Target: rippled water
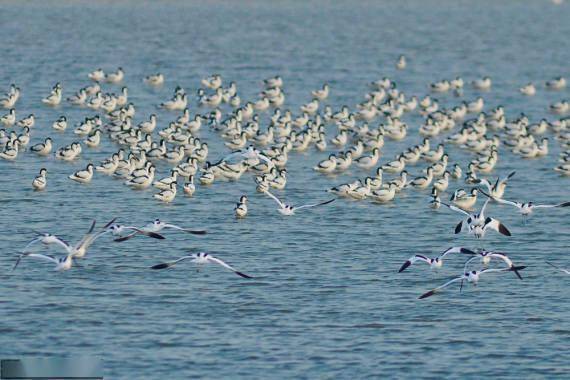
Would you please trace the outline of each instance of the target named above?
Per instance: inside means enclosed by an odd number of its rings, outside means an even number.
[[[193,199],[180,196],[168,206],[151,199],[152,190],[131,191],[114,179],[98,175],[90,185],[73,184],[66,177],[90,161],[99,161],[118,148],[105,140],[99,149],[86,149],[78,162],[65,163],[24,153],[14,162],[0,161],[0,203],[2,210],[0,241],[0,351],[1,357],[95,355],[103,359],[108,378],[442,378],[563,378],[570,374],[568,278],[544,264],[546,258],[568,268],[568,211],[537,212],[525,227],[513,209],[492,205],[489,212],[501,218],[514,234],[510,239],[490,233],[483,243],[485,248],[505,250],[520,265],[528,265],[522,282],[510,275],[489,277],[460,294],[455,288],[421,302],[416,297],[461,271],[463,260],[451,257],[438,274],[419,266],[398,275],[399,265],[414,253],[436,254],[451,245],[480,246],[471,238],[452,235],[458,214],[427,209],[428,192],[407,191],[389,205],[342,201],[289,218],[280,217],[272,200],[256,193],[249,174],[238,182],[199,187]],[[407,94],[425,95],[428,82],[462,75],[467,82],[482,75],[493,76],[493,90],[483,95],[489,108],[502,104],[511,118],[523,112],[534,121],[547,116],[548,104],[569,96],[569,92],[546,92],[539,86],[537,97],[520,97],[516,88],[531,81],[538,83],[557,75],[569,75],[570,6],[541,1],[411,1],[399,2],[244,2],[147,2],[5,1],[0,4],[0,32],[3,37],[0,76],[0,90],[15,82],[23,89],[17,110],[19,116],[36,113],[32,144],[51,134],[58,148],[75,140],[71,127],[62,135],[51,130],[51,123],[64,113],[73,125],[94,112],[65,105],[52,110],[42,106],[40,100],[57,80],[63,83],[65,97],[87,83],[85,74],[98,67],[109,70],[124,66],[131,99],[137,107],[136,123],[144,119],[180,84],[193,94],[201,78],[215,71],[236,82],[242,99],[257,97],[262,79],[279,73],[284,79],[288,106],[293,110],[310,99],[309,91],[328,81],[332,87],[329,103],[335,108],[360,102],[369,82],[390,75]],[[121,244],[102,239],[93,246],[83,268],[57,273],[29,259],[11,274],[14,255],[33,236],[32,229],[50,231],[73,241],[83,234],[94,217],[102,223],[114,217],[137,226],[158,217],[171,222],[209,230],[207,237],[190,237],[172,233],[160,243],[139,238]],[[522,161],[503,149],[494,175],[518,171],[507,191],[508,198],[556,202],[570,199],[569,181],[552,172],[560,148],[553,141],[550,156],[540,160]],[[290,154],[288,187],[278,195],[294,203],[328,199],[323,189],[370,173],[354,168],[339,177],[324,177],[309,169],[331,152]],[[257,278],[247,281],[216,267],[197,273],[189,263],[170,271],[150,271],[148,266],[183,255],[189,248],[209,251]],[[243,221],[234,220],[232,208],[242,193],[250,196],[250,215]],[[403,142],[387,142],[382,160],[421,140],[415,132]],[[42,165],[50,170],[46,192],[33,193],[30,183]],[[140,78],[158,70],[166,75],[166,84],[157,90],[143,86]],[[212,146],[211,158],[226,153],[218,136],[204,129],[198,134]],[[398,73],[393,65],[398,54],[407,54],[410,67]],[[465,163],[470,156],[450,147],[451,162]],[[160,128],[177,115],[158,111]],[[435,96],[447,107],[459,101],[450,95]],[[421,125],[419,116],[405,116],[414,131]],[[466,88],[465,100],[480,95]],[[170,169],[161,163],[159,177]],[[206,112],[192,104],[191,112]],[[416,175],[424,163],[410,170]]]

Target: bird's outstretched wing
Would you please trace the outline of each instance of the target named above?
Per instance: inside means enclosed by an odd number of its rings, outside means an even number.
[[[570,206],[570,202],[566,202],[562,203],[553,205],[534,205],[534,208],[546,208],[563,207],[568,207]]]
[[[294,207],[294,209],[299,210],[299,209],[315,207],[328,204],[331,203],[337,199],[333,199],[335,198],[320,203],[304,205],[296,207]]]
[[[13,268],[12,267],[12,271],[15,270],[18,265],[23,257],[31,257],[38,258],[52,262],[56,264],[58,264],[58,260],[54,257],[50,255],[39,254],[35,253],[22,253],[24,254],[20,254]]]
[[[456,212],[461,213],[467,216],[470,216],[470,214],[466,211],[454,205],[448,204],[444,202],[439,202],[443,205]]]
[[[195,256],[190,256],[192,255],[188,256],[184,256],[174,261],[157,264],[152,266],[151,269],[159,270],[160,269],[166,269],[172,267],[178,263],[184,260],[193,258]]]
[[[185,232],[192,234],[199,235],[203,235],[207,233],[207,231],[203,230],[194,230],[180,227],[176,225],[170,224],[165,224],[166,229],[167,228],[171,228]]]
[[[232,271],[238,275],[244,278],[252,278],[252,277],[241,272],[237,270],[223,261],[219,259],[212,256],[208,256],[208,261],[221,265],[221,266]]]
[[[401,273],[414,263],[419,260],[423,261],[429,264],[430,263],[429,259],[425,256],[421,255],[414,255],[414,256],[407,260],[400,268],[398,272]]]
[[[520,203],[512,201],[504,200],[506,199],[497,198],[489,194],[482,190],[479,191],[489,199],[492,199],[497,202],[503,204],[511,205],[517,207],[517,209],[520,205]]]
[[[282,202],[275,196],[268,191],[265,191],[265,193],[278,203],[278,204],[281,208],[285,208],[285,206],[283,202]]]
[[[499,220],[492,218],[489,217],[485,220],[484,229],[490,228],[506,236],[511,236],[511,233]]]
[[[431,290],[421,295],[419,298],[420,299],[428,298],[429,297],[440,291],[450,285],[458,281],[462,281],[464,279],[463,276],[452,279],[442,285]]]

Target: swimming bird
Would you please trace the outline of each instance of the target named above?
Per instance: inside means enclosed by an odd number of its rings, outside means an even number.
[[[442,267],[443,263],[443,258],[449,254],[458,253],[463,253],[474,254],[476,253],[466,248],[460,247],[450,247],[438,256],[434,258],[429,258],[423,255],[414,255],[404,263],[401,267],[398,272],[401,273],[417,261],[421,261],[429,264],[431,269],[438,269]]]
[[[350,198],[358,200],[362,200],[369,196],[371,192],[371,186],[372,178],[370,177],[366,177],[363,183],[361,180],[360,183],[353,189],[349,190],[347,194]]]
[[[67,127],[67,118],[64,116],[62,116],[52,124],[52,128],[58,131],[64,131]]]
[[[566,79],[563,77],[558,77],[545,82],[545,86],[550,90],[559,90],[563,89],[566,85]]]
[[[496,268],[486,268],[481,270],[474,270],[465,273],[447,282],[442,285],[427,292],[420,296],[419,299],[427,298],[442,290],[448,286],[454,283],[461,281],[462,285],[464,280],[476,286],[480,280],[480,276],[485,273],[497,273],[501,272],[514,271],[510,268],[494,269]],[[521,270],[525,267],[517,267],[517,270]]]
[[[213,256],[208,253],[202,252],[185,256],[184,256],[174,261],[158,264],[151,267],[151,268],[156,270],[170,268],[174,266],[178,263],[184,260],[190,259],[193,263],[197,264],[199,268],[207,264],[217,264],[233,272],[239,276],[245,278],[251,279],[252,277],[237,270],[223,261]]]
[[[236,205],[234,209],[235,214],[237,219],[238,218],[245,218],[248,212],[247,202],[248,200],[247,196],[243,195],[244,196],[241,196],[239,201]]]
[[[387,185],[383,185],[382,188],[375,190],[371,191],[367,196],[372,200],[379,203],[384,203],[394,200],[398,188],[397,184],[393,183],[388,183]]]
[[[406,165],[405,158],[402,154],[396,159],[397,160],[391,161],[383,165],[382,166],[383,171],[390,173],[397,173],[403,171]]]
[[[105,75],[104,71],[100,68],[98,68],[98,69],[88,74],[89,79],[90,79],[96,82],[100,82],[104,80],[106,75]]]
[[[342,197],[347,197],[350,191],[354,190],[360,185],[358,184],[362,184],[360,180],[358,180],[351,183],[342,184],[338,186],[332,187],[326,191]]]
[[[171,184],[173,183],[177,183],[178,176],[179,174],[177,170],[173,169],[170,176],[166,177],[154,182],[153,185],[156,188],[160,190],[164,190],[169,189]]]
[[[52,148],[52,139],[48,137],[48,138],[45,139],[43,143],[39,143],[34,145],[30,147],[30,151],[31,151],[41,156],[43,156],[47,155],[51,152]]]
[[[7,127],[11,127],[15,124],[16,120],[16,113],[14,108],[11,108],[8,112],[8,114],[6,114],[0,117],[0,123]]]
[[[471,209],[475,204],[477,200],[478,189],[474,188],[468,193],[466,193],[465,190],[461,189],[456,190],[450,199],[455,205],[465,210]]]
[[[406,58],[404,55],[400,55],[397,62],[396,63],[396,68],[399,70],[403,70],[406,68],[407,62],[406,63]]]
[[[434,188],[438,190],[439,192],[443,192],[446,191],[449,185],[449,181],[451,174],[449,171],[445,171],[443,177],[434,182]]]
[[[175,181],[174,183],[171,183],[168,189],[162,190],[158,193],[153,195],[154,198],[166,203],[170,203],[171,202],[175,199],[177,193],[177,189]]]
[[[20,142],[17,140],[12,143],[8,142],[5,147],[3,151],[0,152],[0,158],[5,159],[3,160],[14,161],[18,157],[19,149]]]
[[[143,83],[153,86],[159,86],[163,84],[164,82],[164,75],[160,73],[159,73],[147,76],[143,79]]]
[[[62,88],[60,83],[57,83],[52,89],[51,94],[41,100],[43,103],[49,106],[57,106],[61,103],[62,97]]]
[[[535,86],[531,83],[527,83],[529,84],[522,86],[519,90],[520,93],[527,96],[533,96],[536,94],[536,90]]]
[[[40,171],[38,176],[36,176],[32,183],[33,188],[36,190],[43,190],[46,188],[47,184],[47,169],[43,168]]]
[[[487,76],[484,77],[473,81],[472,82],[472,86],[477,90],[488,90],[491,88],[492,84],[491,78]]]
[[[329,93],[329,85],[325,83],[322,88],[323,89],[312,91],[312,95],[317,99],[320,100],[324,100],[328,97]]]
[[[287,216],[294,215],[296,211],[306,208],[310,208],[328,204],[334,201],[336,199],[333,199],[323,202],[315,204],[310,204],[299,206],[293,206],[286,204],[281,201],[275,196],[268,191],[264,192],[270,197],[278,204],[280,208],[278,210],[281,214]]]
[[[418,177],[411,181],[408,185],[414,187],[414,188],[423,189],[427,188],[431,183],[433,179],[433,167],[431,166],[427,168],[426,172],[426,176],[422,176]]]
[[[183,190],[186,196],[191,197],[194,195],[196,188],[195,184],[194,183],[194,175],[190,175],[189,177],[188,175],[188,182],[186,182],[183,186]]]
[[[115,84],[120,82],[122,81],[124,77],[124,73],[123,68],[119,67],[116,72],[107,74],[105,74],[105,80],[106,82]]]
[[[85,104],[87,100],[88,95],[86,90],[82,88],[74,95],[68,98],[67,97],[67,101],[73,105],[76,105],[81,106]]]
[[[18,121],[17,124],[20,127],[25,127],[32,128],[35,124],[35,118],[34,114],[30,114],[30,115]]]
[[[376,165],[380,156],[380,151],[378,148],[374,148],[371,153],[371,155],[363,156],[353,161],[359,167],[365,169],[369,169]]]
[[[335,171],[337,167],[337,157],[333,154],[331,154],[328,159],[322,160],[322,161],[318,163],[318,165],[313,168],[313,170],[318,171],[322,173],[331,173]]]
[[[69,178],[77,182],[82,183],[89,183],[91,180],[93,176],[94,170],[94,165],[90,163],[89,163],[86,168],[86,169],[78,171],[73,174],[69,176]]]
[[[218,74],[214,74],[210,76],[201,80],[201,84],[206,87],[215,90],[222,86],[222,79],[221,75]]]

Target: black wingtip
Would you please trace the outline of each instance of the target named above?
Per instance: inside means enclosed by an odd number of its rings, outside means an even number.
[[[411,263],[409,260],[405,262],[401,267],[398,272],[399,273],[403,272],[406,269],[411,265]]]
[[[162,264],[157,264],[151,267],[151,269],[157,270],[164,269],[165,269],[171,266],[170,265],[169,263],[160,263]]]
[[[483,190],[481,189],[479,189],[479,193],[480,192],[484,195],[489,198],[494,199],[494,197],[493,197],[489,194]]]
[[[562,203],[556,207],[566,207],[570,206],[570,202],[565,202],[563,203]]]
[[[20,255],[17,260],[14,266],[11,271],[14,271],[17,267],[19,264],[21,260],[23,255]]]
[[[502,224],[500,222],[499,227],[499,232],[504,235],[507,236],[511,236],[511,234],[509,230]]]
[[[89,231],[88,229],[88,234],[91,234],[95,228],[96,224],[96,220],[94,219],[91,225]]]
[[[161,240],[166,238],[164,236],[157,233],[151,232],[149,232],[147,236],[157,239],[160,239]]]
[[[465,254],[476,255],[477,255],[477,253],[469,249],[465,248],[460,248],[460,252]]]
[[[463,221],[459,222],[455,228],[455,234],[459,234],[461,232],[462,226]]]
[[[430,291],[429,291],[420,296],[419,299],[424,299],[429,297],[435,294],[435,292],[436,291],[432,290]]]
[[[117,218],[116,217],[114,218],[106,224],[103,228],[107,228],[115,222]]]
[[[241,272],[236,271],[235,273],[240,276],[244,278],[250,279],[254,278]]]
[[[203,235],[207,234],[207,231],[205,230],[187,230],[185,231],[191,234],[198,235]]]
[[[514,272],[520,280],[524,280],[523,279],[519,272],[520,271],[526,268],[526,266],[513,266],[509,269]]]
[[[128,236],[120,237],[113,240],[115,242],[123,242],[128,240],[130,239],[135,235],[130,236],[130,235]]]

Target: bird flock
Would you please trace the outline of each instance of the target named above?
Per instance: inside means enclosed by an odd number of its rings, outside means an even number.
[[[281,216],[292,216],[312,208],[328,205],[338,199],[385,204],[407,191],[432,191],[427,207],[452,210],[461,216],[454,231],[482,239],[489,230],[511,238],[511,231],[497,218],[486,215],[491,204],[517,207],[524,220],[537,209],[554,209],[568,207],[570,203],[547,200],[545,204],[529,201],[504,199],[505,191],[516,172],[493,174],[501,152],[506,151],[522,159],[540,159],[548,155],[550,138],[558,141],[562,152],[553,170],[564,176],[570,176],[570,116],[570,101],[562,99],[548,106],[551,119],[532,122],[525,114],[508,119],[504,107],[487,108],[483,95],[494,87],[489,76],[474,79],[469,85],[481,95],[471,100],[463,100],[464,78],[444,79],[427,85],[427,96],[406,95],[392,79],[385,77],[369,84],[361,102],[352,107],[345,105],[336,110],[326,103],[333,88],[328,84],[307,93],[310,100],[294,110],[285,107],[286,93],[283,78],[276,76],[262,80],[258,99],[241,100],[236,82],[226,82],[219,73],[204,78],[194,96],[178,85],[170,98],[156,101],[156,107],[173,114],[171,120],[159,120],[156,113],[145,114],[137,125],[133,120],[141,113],[129,99],[129,89],[123,85],[126,75],[122,68],[106,73],[100,68],[86,75],[89,83],[64,100],[62,83],[56,83],[42,101],[42,107],[78,107],[88,113],[83,120],[71,128],[76,141],[66,146],[57,146],[57,136],[37,126],[34,113],[18,120],[16,108],[22,90],[13,83],[0,101],[0,106],[8,111],[0,117],[0,161],[15,161],[22,154],[37,155],[39,174],[30,182],[35,192],[49,189],[48,170],[40,163],[51,155],[57,160],[72,162],[87,155],[105,139],[116,146],[116,152],[100,162],[89,162],[85,168],[68,175],[70,181],[85,185],[100,177],[109,177],[123,182],[126,189],[135,190],[154,188],[153,198],[158,202],[173,203],[181,188],[185,197],[192,197],[203,186],[210,186],[220,181],[239,181],[245,173],[251,174],[251,187],[274,201]],[[188,229],[158,220],[142,227],[118,224],[114,218],[100,229],[94,221],[83,238],[73,245],[54,234],[39,232],[18,255],[14,270],[23,258],[37,258],[54,263],[56,270],[68,270],[84,258],[90,246],[100,237],[111,234],[116,242],[123,242],[139,236],[161,240],[164,228],[201,236],[207,231]],[[274,194],[287,188],[287,160],[301,157],[296,153],[310,151],[329,152],[327,158],[311,165],[315,174],[334,178],[350,169],[373,174],[325,189],[332,197],[293,206]],[[512,272],[520,279],[524,265],[515,265],[506,253],[491,250],[452,247],[433,258],[418,254],[406,260],[398,272],[403,272],[415,263],[424,262],[434,269],[441,269],[445,257],[462,256],[467,258],[461,274],[420,296],[427,298],[455,283],[476,285],[483,274]],[[197,265],[216,264],[244,278],[253,278],[208,253],[200,252],[152,266],[155,270],[171,268],[188,259]],[[545,81],[543,85],[528,82],[518,89],[519,96],[535,96],[542,91],[560,91],[566,87],[565,77]],[[198,133],[206,127],[221,139],[228,152],[212,159],[207,142]],[[422,142],[411,145],[391,158],[383,155],[385,144],[401,141],[418,134]],[[62,248],[67,254],[59,258],[31,251],[40,244]],[[234,208],[235,218],[242,219],[248,216],[248,196],[243,194]],[[150,87],[165,86],[165,75],[158,73],[137,79]],[[55,134],[68,133],[68,118],[64,114],[51,124]],[[448,92],[454,95],[458,104],[447,108],[440,105],[435,96]],[[454,148],[471,156],[468,162],[451,162]],[[403,120],[410,114],[420,115],[422,123],[413,129]],[[397,70],[405,70],[409,63],[404,55],[395,62]],[[158,162],[170,167],[165,177],[158,177]],[[483,206],[475,212],[475,206],[481,194],[485,200]],[[466,184],[456,187],[443,199],[453,182]],[[483,268],[474,268],[473,264],[478,258]],[[488,267],[491,262],[503,263],[500,267]],[[564,272],[569,271],[547,263]]]

